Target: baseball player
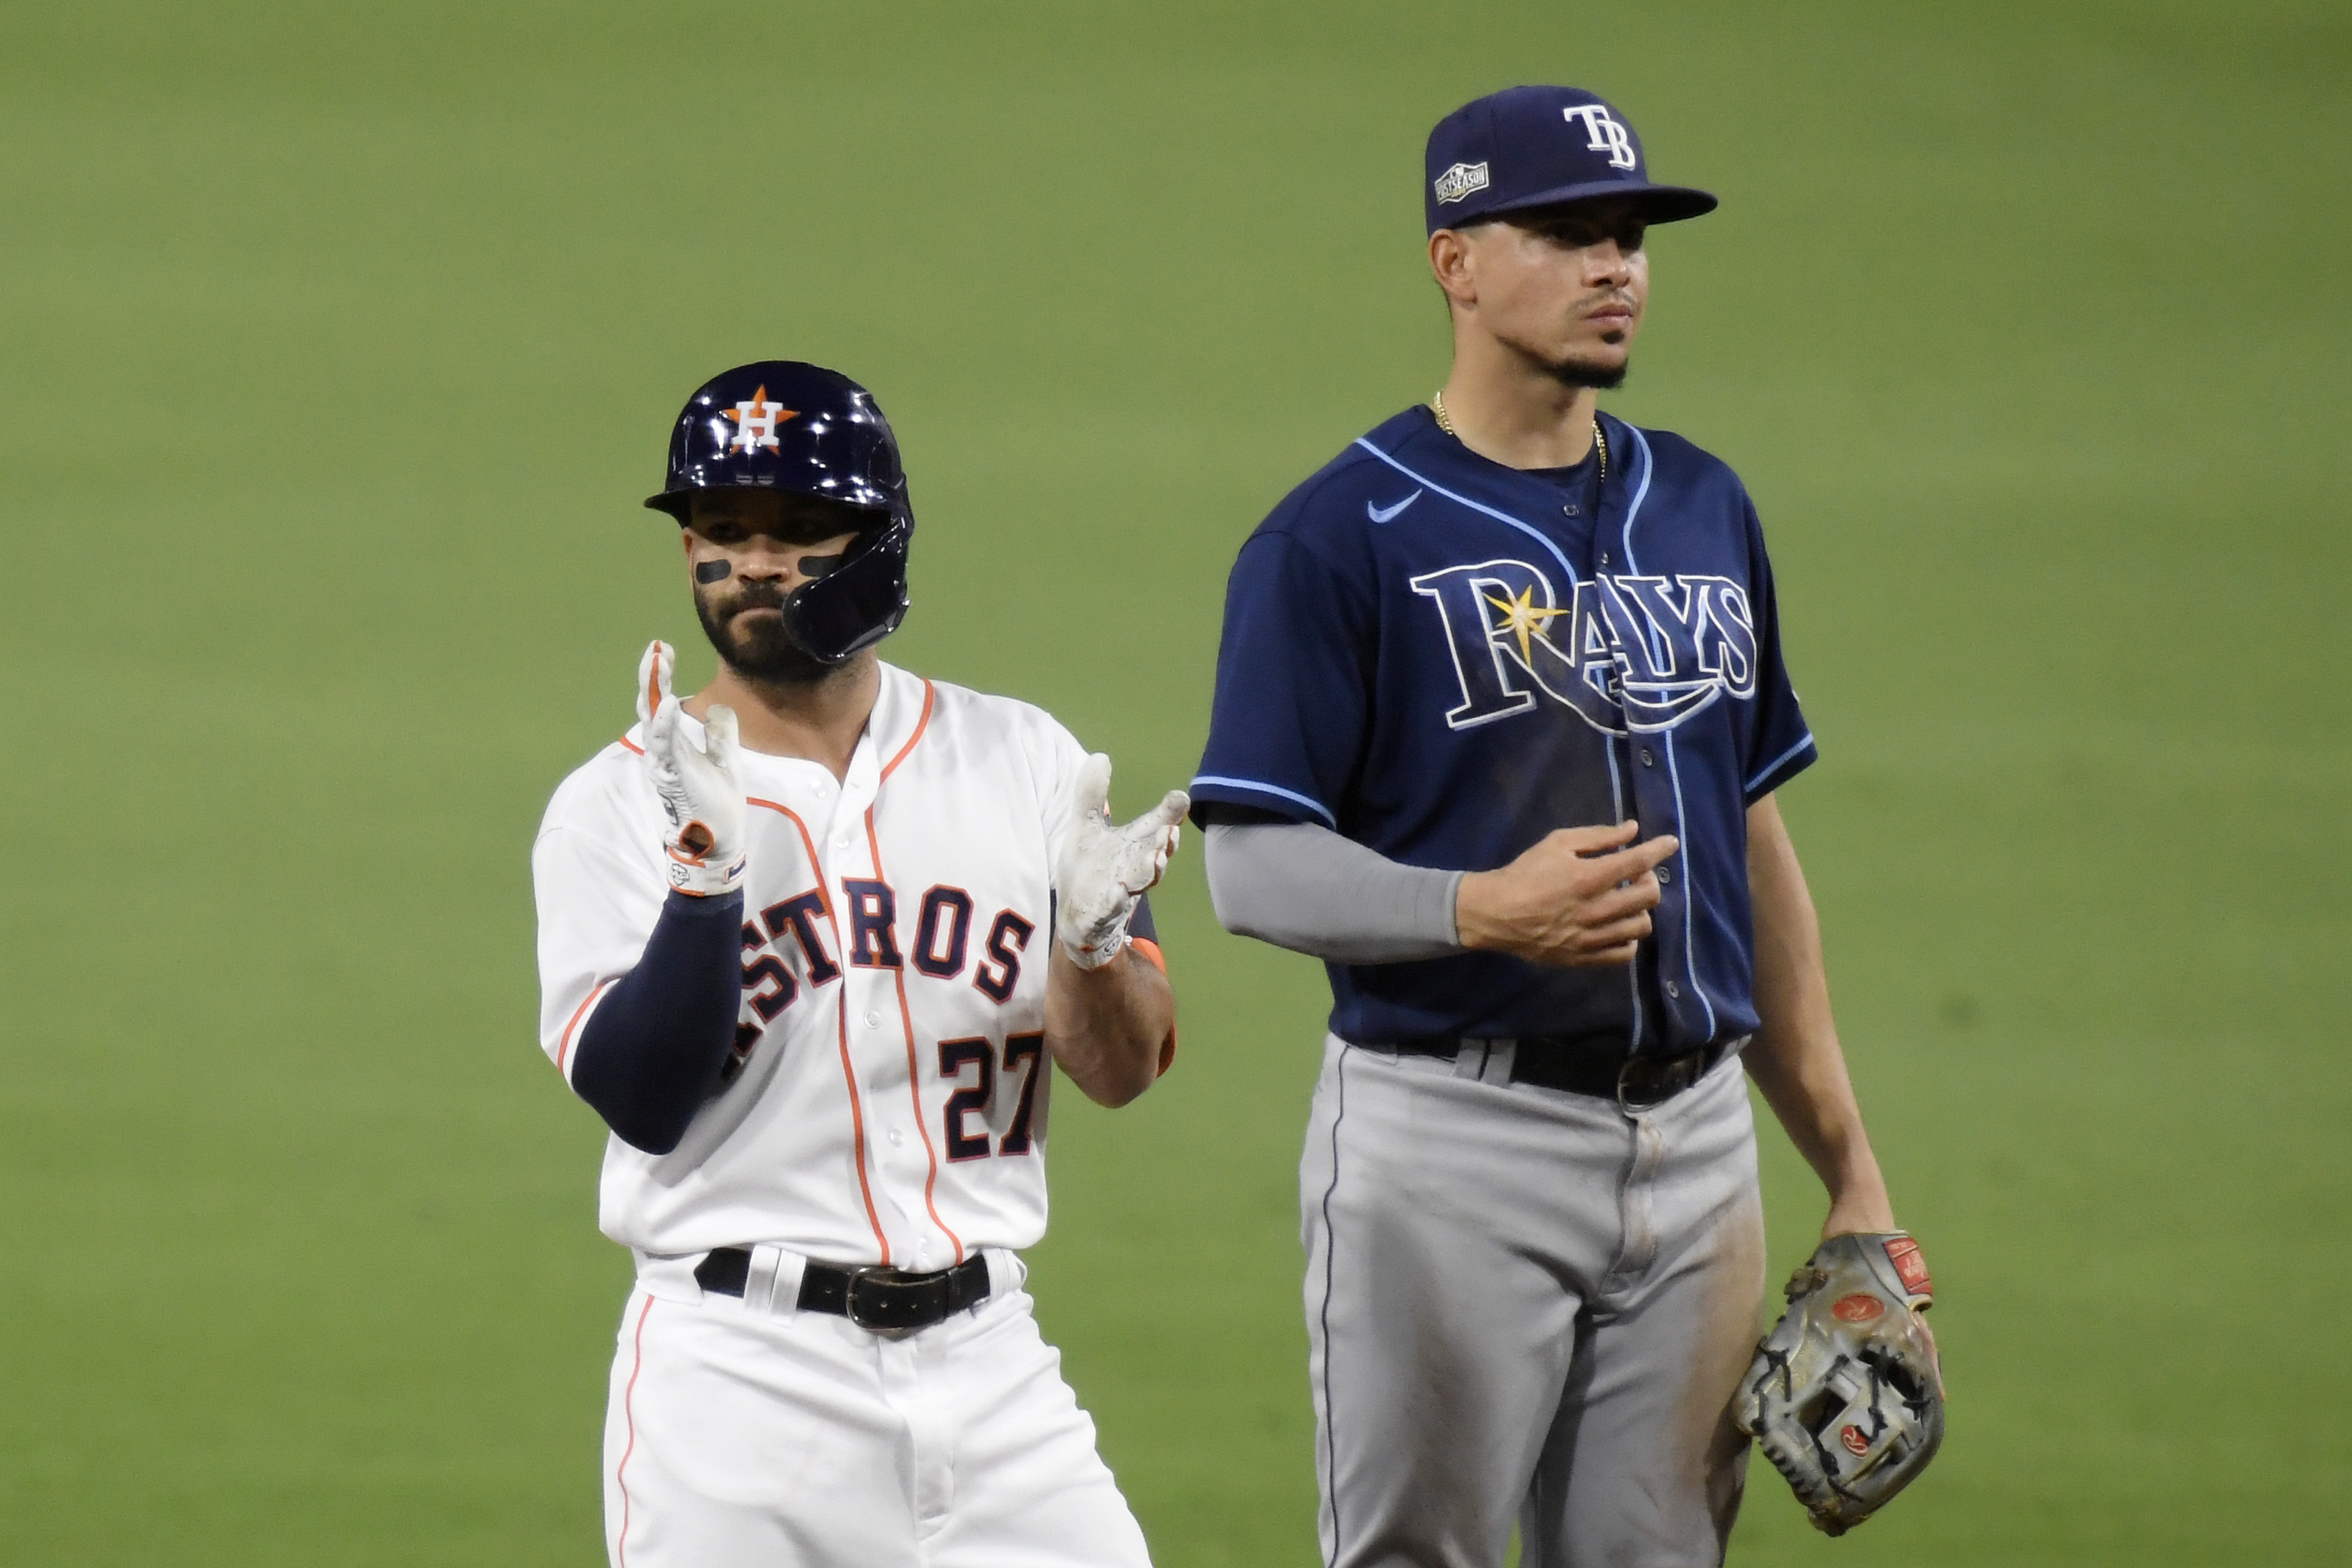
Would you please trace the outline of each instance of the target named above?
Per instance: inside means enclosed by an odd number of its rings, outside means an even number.
[[[672,432],[666,487],[646,504],[677,519],[698,613],[720,661],[711,685],[681,700],[667,645],[648,648],[635,681],[638,724],[558,788],[534,847],[544,1051],[608,1125],[599,1223],[637,1264],[612,1368],[604,1472],[610,1559],[630,1568],[816,1565],[1146,1564],[1145,1543],[1033,1318],[1018,1253],[1043,1234],[1051,1069],[1114,1107],[1144,1092],[1173,1054],[1173,1002],[1144,897],[1176,846],[1182,792],[1123,828],[1108,821],[1109,766],[1038,708],[922,678],[880,662],[873,649],[903,618],[912,515],[893,433],[866,391],[840,374],[803,363],[768,361],[725,371],[693,394]]]
[[[1215,909],[1226,927],[1327,959],[1334,1000],[1300,1175],[1322,1547],[1328,1564],[1498,1568],[1517,1516],[1528,1565],[1717,1563],[1740,1496],[1747,1445],[1731,1404],[1756,1347],[1764,1261],[1754,1138],[1742,1062],[1830,1191],[1826,1235],[1867,1239],[1910,1288],[1875,1309],[1883,1324],[1915,1322],[1927,1273],[1895,1222],[1832,1027],[1813,911],[1774,797],[1817,753],[1783,664],[1771,570],[1754,507],[1730,468],[1685,440],[1595,413],[1595,392],[1620,385],[1649,299],[1646,227],[1707,213],[1713,195],[1652,182],[1630,122],[1589,91],[1526,86],[1480,99],[1443,120],[1426,143],[1428,259],[1453,319],[1454,366],[1439,395],[1374,427],[1283,500],[1242,548],[1230,580],[1210,737],[1192,790]],[[1883,1479],[1923,1458],[1919,1412],[1874,1383],[1835,1406],[1862,1410],[1822,1436]],[[1806,1351],[1803,1375],[1857,1364]],[[1859,1287],[1822,1299],[1857,1314]]]

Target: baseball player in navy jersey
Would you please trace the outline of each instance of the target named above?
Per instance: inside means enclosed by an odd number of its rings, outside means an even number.
[[[1144,897],[1176,846],[1182,792],[1123,828],[1108,821],[1108,766],[1038,708],[922,678],[880,662],[873,648],[902,618],[912,517],[894,435],[863,387],[814,365],[769,361],[724,372],[693,394],[672,432],[666,487],[646,503],[677,519],[698,613],[720,661],[712,685],[681,700],[667,645],[648,648],[635,682],[638,723],[558,789],[535,844],[543,1049],[608,1126],[599,1221],[636,1260],[612,1374],[604,1451],[610,1558],[632,1568],[825,1565],[1145,1565],[1144,1542],[1033,1318],[1019,1252],[1041,1236],[1052,1069],[1111,1106],[1142,1093],[1173,1055],[1173,1003]]]
[[[1621,383],[1649,300],[1648,226],[1709,212],[1714,196],[1653,182],[1629,121],[1589,91],[1528,86],[1473,101],[1431,132],[1423,188],[1430,266],[1452,315],[1454,362],[1439,395],[1374,427],[1285,498],[1243,546],[1230,579],[1210,738],[1192,790],[1218,916],[1229,928],[1326,958],[1334,1000],[1300,1176],[1324,1560],[1339,1567],[1498,1568],[1517,1518],[1529,1566],[1717,1563],[1740,1497],[1747,1444],[1732,1399],[1756,1349],[1765,1256],[1745,1066],[1830,1192],[1825,1236],[1868,1238],[1905,1273],[1895,1315],[1925,1302],[1926,1271],[1895,1220],[1832,1024],[1815,915],[1774,794],[1817,756],[1783,662],[1773,578],[1755,507],[1732,470],[1686,440],[1596,413],[1596,392]],[[1875,1437],[1865,1415],[1843,1429],[1878,1458],[1918,1435]]]

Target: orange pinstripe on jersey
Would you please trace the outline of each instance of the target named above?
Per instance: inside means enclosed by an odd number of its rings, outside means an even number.
[[[935,690],[931,681],[926,678],[923,682],[924,701],[922,709],[912,733],[896,754],[881,768],[877,781],[877,789],[880,782],[887,781],[893,772],[913,749],[923,735],[932,716],[935,699]],[[878,869],[876,874],[880,879]]]
[[[556,1062],[560,1073],[565,1071],[569,1050],[574,1034],[585,1015],[602,993],[614,984],[617,980],[606,980],[595,987],[576,1010],[568,1023],[560,1043]]]
[[[867,1170],[866,1145],[863,1124],[862,1103],[850,1057],[846,1009],[847,987],[844,984],[838,994],[837,1035],[841,1065],[849,1095],[853,1124],[853,1149],[862,1200],[885,1267],[891,1263],[891,1251],[873,1199]],[[771,810],[787,817],[800,832],[811,868],[818,873],[818,889],[838,953],[847,956],[829,891],[812,836],[800,816],[783,805],[761,798],[747,798],[747,804]]]
[[[909,1090],[914,1104],[916,1124],[925,1149],[928,1166],[925,1191],[926,1207],[935,1225],[951,1240],[957,1263],[962,1262],[966,1251],[960,1237],[944,1220],[936,1207],[935,1194],[939,1166],[936,1151],[929,1134],[928,1117],[919,1092],[920,1071],[902,965],[892,972],[905,1033],[909,1075]],[[865,814],[870,858],[876,880],[888,883],[880,859],[872,805]],[[922,720],[907,744],[889,765],[892,768],[911,750],[929,716],[931,687],[926,681],[926,705]]]

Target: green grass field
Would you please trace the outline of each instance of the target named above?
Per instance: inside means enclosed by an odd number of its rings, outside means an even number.
[[[1944,1457],[1882,1521],[1829,1543],[1760,1469],[1733,1551],[1748,1565],[2341,1562],[2352,1524],[2348,983],[2346,413],[2349,19],[2341,5],[0,5],[0,643],[7,673],[0,1104],[0,1561],[12,1564],[584,1564],[601,1561],[597,1462],[604,1378],[627,1263],[593,1228],[599,1126],[536,1051],[528,841],[555,781],[628,722],[635,656],[658,633],[708,672],[666,522],[641,510],[680,398],[716,368],[761,355],[837,363],[874,386],[906,441],[919,512],[915,612],[889,656],[924,673],[1042,702],[1118,762],[1122,810],[1189,776],[1203,730],[1223,575],[1239,539],[1293,482],[1444,376],[1444,316],[1419,259],[1419,146],[1440,113],[1513,80],[1573,79],[1626,105],[1664,176],[1721,191],[1719,215],[1657,235],[1653,316],[1619,413],[1692,435],[1742,470],[1773,537],[1791,660],[1825,757],[1784,799],[1823,913],[1844,1037],[1901,1211],[1934,1258],[1953,1402]],[[1055,1126],[1055,1232],[1035,1256],[1041,1313],[1168,1568],[1316,1560],[1293,1174],[1324,998],[1318,967],[1219,933],[1189,852],[1160,904],[1185,1010],[1181,1071],[1116,1117],[1066,1097]],[[1767,1150],[1776,1276],[1804,1254],[1820,1197],[1777,1134]]]

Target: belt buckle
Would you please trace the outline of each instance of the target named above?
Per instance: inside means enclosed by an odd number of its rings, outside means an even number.
[[[922,1325],[896,1325],[871,1321],[860,1313],[858,1287],[871,1277],[879,1285],[883,1277],[898,1273],[898,1270],[883,1265],[863,1265],[845,1270],[849,1277],[845,1291],[845,1314],[853,1324],[879,1338],[894,1341],[902,1340],[919,1332]]]
[[[1629,1110],[1646,1110],[1666,1103],[1695,1082],[1688,1075],[1688,1061],[1681,1057],[1664,1061],[1634,1056],[1622,1062],[1617,1073],[1616,1096],[1621,1107]],[[1648,1097],[1636,1099],[1629,1092],[1632,1079],[1638,1073],[1650,1079],[1647,1086],[1652,1092]]]

